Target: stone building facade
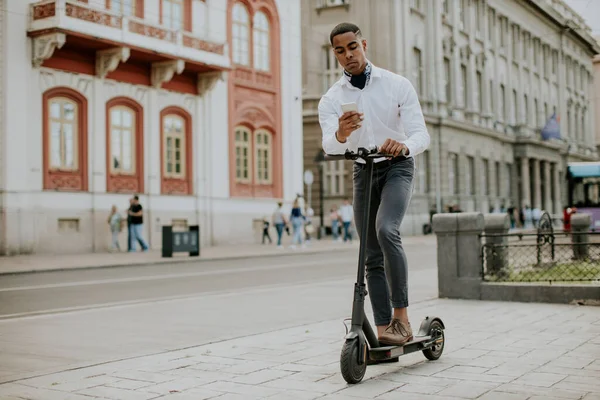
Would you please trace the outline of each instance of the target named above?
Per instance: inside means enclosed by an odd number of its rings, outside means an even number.
[[[376,8],[367,0],[310,0],[302,3],[305,48],[303,52],[304,154],[305,169],[319,170],[313,159],[320,150],[321,134],[317,116],[318,101],[327,88],[340,77],[341,71],[329,46],[329,32],[338,22],[347,21],[358,24],[368,42],[368,58],[375,64],[403,75],[410,79],[418,92],[432,142],[430,149],[417,158],[417,172],[412,203],[402,228],[405,233],[418,233],[429,218],[429,210],[457,204],[462,211],[488,211],[495,208],[530,205],[559,214],[566,199],[565,171],[568,162],[598,159],[594,141],[594,116],[590,104],[592,96],[592,57],[600,51],[583,19],[560,0],[378,0]],[[352,197],[351,166],[349,162],[326,163],[323,167],[326,216],[332,204],[340,204],[343,197]],[[544,140],[540,132],[554,114],[558,117],[562,137]],[[313,199],[318,198],[318,180],[313,186]],[[316,213],[320,204],[313,201]]]
[[[124,216],[130,196],[137,193],[144,208],[144,236],[153,248],[161,248],[163,224],[185,229],[188,225],[199,225],[202,245],[253,242],[254,220],[272,212],[277,201],[291,202],[302,186],[301,142],[300,0],[2,0],[1,75],[0,118],[0,192],[2,244],[0,254],[37,253],[75,253],[107,250],[110,237],[107,220],[112,205],[117,205]],[[125,247],[126,233],[121,234],[121,248]]]
[[[595,126],[596,145],[600,152],[600,53],[593,58],[594,74],[594,81],[592,86],[593,100],[593,109],[597,119]],[[597,36],[596,39],[600,46],[600,36]]]
[[[6,240],[5,218],[4,197],[3,193],[5,189],[5,175],[7,170],[4,165],[5,152],[4,105],[4,94],[3,90],[4,84],[4,74],[6,58],[1,56],[0,57],[0,248],[4,248]],[[0,55],[3,55],[4,43],[6,36],[5,11],[1,11],[5,9],[5,0],[0,0]]]

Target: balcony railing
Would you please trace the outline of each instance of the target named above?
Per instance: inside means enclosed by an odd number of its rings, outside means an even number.
[[[74,0],[44,0],[30,5],[31,9],[29,32],[45,31],[55,29],[87,34],[92,37],[132,46],[154,52],[160,52],[168,55],[205,63],[210,63],[225,67],[229,67],[229,59],[226,44],[208,41],[189,32],[172,30],[160,25],[135,17],[129,17]]]

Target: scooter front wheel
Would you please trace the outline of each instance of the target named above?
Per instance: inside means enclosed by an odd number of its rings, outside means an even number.
[[[341,353],[340,360],[341,372],[343,377],[347,383],[352,384],[359,383],[363,378],[366,372],[367,365],[366,358],[362,365],[358,364],[359,346],[359,341],[356,339],[345,340]]]
[[[439,321],[435,320],[431,324],[429,331],[429,335],[434,336],[438,338],[434,344],[430,347],[422,351],[425,357],[429,360],[436,360],[440,358],[444,349],[445,343],[445,339],[444,330],[442,325]]]

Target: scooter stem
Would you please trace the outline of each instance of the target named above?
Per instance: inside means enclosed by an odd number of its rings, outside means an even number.
[[[364,309],[364,303],[367,292],[365,282],[365,269],[368,226],[370,210],[372,178],[374,166],[372,158],[365,157],[366,178],[364,188],[365,198],[363,203],[365,207],[362,218],[362,225],[360,231],[360,236],[357,279],[355,286],[352,314],[352,328],[356,330],[363,329],[363,324],[366,320]]]
[[[360,235],[359,252],[358,263],[357,284],[364,284],[365,278],[365,273],[366,253],[368,229],[370,213],[371,193],[372,182],[374,166],[373,158],[365,158],[367,179],[365,180],[364,191],[365,195],[364,204],[365,209],[363,213],[362,224],[360,231]]]

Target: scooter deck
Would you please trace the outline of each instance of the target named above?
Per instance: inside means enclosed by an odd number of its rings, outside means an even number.
[[[369,349],[369,358],[373,360],[384,360],[397,357],[402,355],[407,354],[425,349],[426,347],[425,343],[432,340],[432,336],[428,335],[426,336],[418,336],[414,337],[412,341],[408,342],[401,346],[383,346]]]

